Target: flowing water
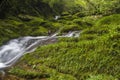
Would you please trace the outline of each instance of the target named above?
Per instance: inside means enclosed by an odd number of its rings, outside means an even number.
[[[10,40],[9,42],[4,45],[0,47],[0,69],[1,71],[13,65],[14,63],[15,65],[15,62],[19,60],[24,54],[32,52],[39,46],[40,46],[51,43],[56,42],[58,41],[56,40],[60,37],[78,37],[80,33],[76,31],[73,32],[69,32],[68,34],[60,36],[55,36],[58,34],[56,33],[51,36],[43,36],[33,37],[29,36],[25,37],[22,37],[15,39]]]

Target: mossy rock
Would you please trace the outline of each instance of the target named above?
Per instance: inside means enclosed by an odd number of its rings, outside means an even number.
[[[87,15],[83,12],[78,12],[74,14],[75,16],[80,17],[85,17]]]
[[[48,31],[47,29],[41,26],[37,27],[36,29],[33,29],[35,30],[31,32],[31,35],[38,36],[43,35],[47,35]]]
[[[96,22],[96,26],[107,25],[120,25],[120,14],[112,14],[114,15],[107,16],[102,18]]]
[[[61,16],[67,16],[71,13],[67,12],[63,12],[62,11]]]
[[[78,19],[74,19],[73,22],[74,23],[78,24],[78,25],[83,27],[84,28],[90,27],[94,24],[92,22],[83,20],[84,19],[79,18]]]
[[[69,25],[65,25],[61,30],[61,32],[64,32],[62,33],[72,31],[77,31],[82,29],[82,27],[76,24],[73,24]]]
[[[34,18],[30,21],[26,23],[27,25],[32,26],[41,26],[41,24],[45,23],[44,19],[35,17],[32,17]]]
[[[23,21],[29,21],[33,19],[33,17],[29,15],[27,15],[19,14],[18,17],[20,19]]]

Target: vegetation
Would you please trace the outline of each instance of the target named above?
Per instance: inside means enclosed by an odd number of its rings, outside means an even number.
[[[16,38],[22,36],[31,36],[48,35],[53,33],[60,29],[60,33],[63,34],[67,32],[77,30],[77,31],[81,31],[80,37],[76,38],[59,38],[58,42],[54,44],[44,45],[46,46],[41,46],[34,52],[26,55],[12,68],[8,71],[9,76],[4,79],[9,80],[31,80],[29,79],[36,80],[120,80],[120,44],[120,5],[119,7],[120,1],[118,0],[100,0],[102,1],[96,0],[68,0],[70,1],[64,0],[27,0],[23,1],[19,0],[11,0],[10,2],[7,0],[3,4],[3,0],[0,2],[3,6],[1,10],[0,8],[0,18],[1,16],[0,23],[0,45],[1,45],[5,42],[13,38]],[[59,17],[58,20],[53,19],[55,15],[60,15],[60,19]],[[8,13],[5,13],[7,9]]]

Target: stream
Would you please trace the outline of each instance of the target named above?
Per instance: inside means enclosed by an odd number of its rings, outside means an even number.
[[[30,53],[34,51],[35,51],[35,49],[39,46],[46,45],[52,43],[57,42],[57,39],[60,37],[79,37],[80,32],[76,31],[72,31],[74,32],[70,32],[66,34],[61,36],[57,36],[58,33],[56,33],[50,36],[42,36],[34,37],[30,36],[22,37],[15,39],[13,39],[7,42],[7,43],[0,47],[0,71],[4,73],[3,71],[7,68],[11,67],[11,66],[17,62],[22,56],[28,53]]]

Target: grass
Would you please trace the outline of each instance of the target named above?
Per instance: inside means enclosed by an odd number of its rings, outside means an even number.
[[[41,30],[43,31],[42,33],[47,32],[48,28],[51,24],[49,23],[52,23],[53,27],[54,28],[57,24],[60,28],[60,25],[66,25],[63,28],[62,32],[67,32],[70,30],[81,30],[81,23],[83,24],[82,27],[82,31],[79,38],[59,38],[58,43],[42,46],[38,48],[35,52],[25,55],[20,61],[18,65],[17,65],[11,69],[10,68],[9,74],[11,74],[24,79],[33,79],[38,80],[42,79],[49,80],[119,80],[120,78],[120,51],[120,26],[119,22],[120,15],[118,14],[113,14],[115,15],[106,16],[95,20],[90,26],[85,23],[90,20],[84,20],[86,19],[90,19],[92,18],[77,19],[73,19],[73,22],[68,20],[63,22],[59,22],[59,20],[54,22],[46,23],[42,24],[39,25],[39,22],[36,24],[38,32],[34,33],[35,35],[41,33]],[[21,22],[14,22],[18,24],[23,22]],[[24,25],[26,25],[30,22],[28,22]]]

